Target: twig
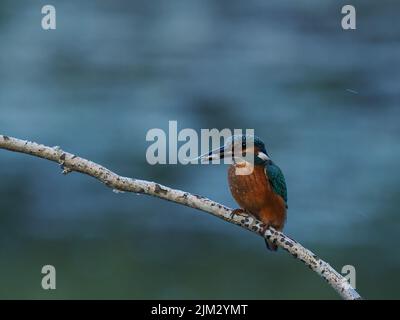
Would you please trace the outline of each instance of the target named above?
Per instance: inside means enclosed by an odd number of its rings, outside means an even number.
[[[276,244],[309,267],[327,281],[339,294],[344,299],[353,300],[362,298],[357,292],[342,275],[335,271],[329,264],[318,257],[313,253],[294,240],[290,238],[281,232],[274,230],[272,227],[268,228],[260,221],[249,215],[232,215],[232,209],[201,196],[170,188],[157,183],[120,176],[104,167],[98,164],[62,150],[58,147],[50,147],[33,142],[18,139],[0,134],[0,148],[31,155],[59,163],[63,170],[64,174],[74,171],[89,175],[99,180],[116,192],[121,191],[146,194],[194,208],[211,214],[228,222],[235,224],[255,233]]]

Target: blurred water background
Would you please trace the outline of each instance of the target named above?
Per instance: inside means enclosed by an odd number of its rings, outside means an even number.
[[[227,187],[225,166],[148,165],[145,158],[147,130],[154,128],[168,129],[168,120],[178,120],[178,128],[252,128],[265,141],[269,153],[284,171],[288,185],[289,209],[285,232],[328,261],[339,271],[345,265],[354,265],[357,272],[357,290],[367,298],[400,298],[399,206],[400,202],[398,161],[400,154],[399,136],[400,30],[398,1],[350,1],[357,9],[357,31],[344,31],[341,27],[341,8],[346,1],[223,1],[205,0],[183,1],[50,1],[57,9],[57,30],[48,32],[41,29],[41,8],[47,1],[5,1],[0,2],[0,133],[53,145],[100,163],[122,175],[157,181],[163,184],[206,196],[232,207],[236,206]],[[270,254],[259,237],[198,211],[149,197],[129,194],[116,194],[93,179],[76,173],[64,177],[56,164],[28,156],[0,150],[0,298],[150,298],[337,299],[337,295],[322,279],[284,252]],[[57,268],[57,290],[49,292],[41,289],[41,266],[51,264]]]

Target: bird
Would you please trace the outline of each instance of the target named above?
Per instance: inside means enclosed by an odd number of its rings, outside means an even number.
[[[279,231],[283,230],[286,220],[288,206],[287,203],[287,188],[284,175],[281,169],[272,160],[267,152],[264,142],[259,137],[252,135],[234,135],[225,140],[224,145],[205,154],[199,157],[203,161],[221,159],[230,160],[230,165],[228,169],[228,181],[230,192],[240,208],[232,210],[232,214],[244,215],[243,213],[252,215],[265,224],[267,228],[271,226]],[[278,248],[276,244],[266,239],[265,241],[268,249],[276,252]]]

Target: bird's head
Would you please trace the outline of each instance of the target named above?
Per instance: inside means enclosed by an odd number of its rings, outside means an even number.
[[[230,158],[234,163],[238,163],[245,161],[254,163],[255,165],[260,164],[264,164],[268,161],[270,161],[270,158],[266,150],[265,145],[261,139],[256,136],[250,135],[233,135],[227,139],[224,145],[219,148],[213,150],[199,157],[203,161],[207,161],[226,158]]]

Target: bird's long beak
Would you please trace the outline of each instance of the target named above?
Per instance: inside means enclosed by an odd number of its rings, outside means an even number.
[[[195,159],[199,159],[201,161],[210,161],[214,160],[223,159],[223,158],[231,155],[233,153],[230,151],[226,151],[224,146],[222,146],[202,155]]]

